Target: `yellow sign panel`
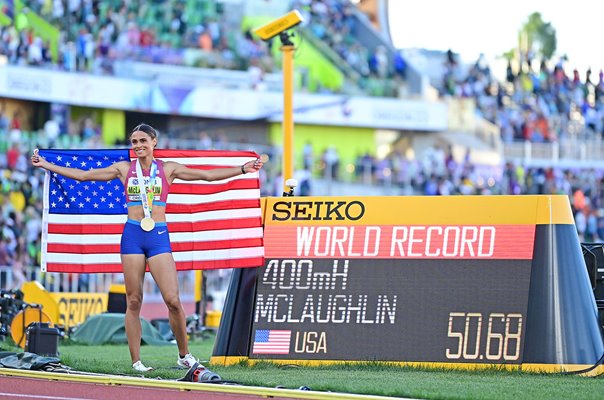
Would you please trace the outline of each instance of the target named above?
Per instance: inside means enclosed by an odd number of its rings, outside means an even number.
[[[562,195],[513,196],[421,196],[387,197],[296,197],[267,198],[265,225],[380,225],[387,225],[397,221],[403,221],[409,225],[417,224],[426,225],[473,225],[505,224],[520,225],[559,224],[573,224],[574,220],[570,208],[568,196]]]
[[[303,21],[302,17],[298,10],[293,10],[277,19],[266,24],[258,28],[254,32],[263,40],[268,40],[274,37],[280,33],[294,27]]]
[[[82,322],[90,315],[107,312],[108,297],[108,293],[71,293],[49,292],[36,281],[24,283],[22,288],[24,295],[24,299],[27,303],[40,305],[44,313],[50,318],[51,322],[55,325],[63,326],[67,329],[76,325]]]
[[[62,325],[67,329],[85,321],[88,316],[106,312],[108,301],[108,293],[50,293],[58,305],[59,310],[58,319],[54,323],[58,325]]]
[[[49,292],[37,281],[31,281],[23,284],[21,289],[24,294],[24,301],[29,304],[36,304],[41,306],[44,313],[49,317],[53,324],[57,324],[58,320],[59,312],[57,304]]]

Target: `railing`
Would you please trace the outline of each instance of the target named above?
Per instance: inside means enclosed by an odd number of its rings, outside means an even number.
[[[123,273],[96,273],[88,274],[66,273],[58,273],[42,272],[39,266],[30,266],[25,268],[23,272],[24,276],[18,277],[12,266],[0,266],[0,289],[5,290],[15,289],[19,288],[24,281],[38,281],[48,292],[74,292],[97,293],[108,293],[109,289],[112,284],[119,284],[123,283]],[[178,273],[179,285],[179,291],[183,300],[190,300],[194,297],[195,289],[195,271],[181,271]],[[161,294],[150,273],[146,273],[144,287],[143,287],[145,299],[152,301],[161,301]]]
[[[13,271],[13,267],[4,265],[5,266],[0,266],[0,288],[1,290],[5,290],[14,289],[14,280],[15,282]]]
[[[548,167],[575,167],[604,168],[604,142],[601,137],[597,136],[590,139],[580,139],[573,137],[558,140],[558,141],[547,143],[536,143],[528,141],[519,141],[508,143],[504,143],[504,156],[505,160],[514,162],[525,166]]]

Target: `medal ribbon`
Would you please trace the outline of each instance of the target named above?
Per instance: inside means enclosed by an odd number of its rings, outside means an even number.
[[[152,163],[150,171],[149,182],[148,184],[145,184],[144,177],[141,165],[139,160],[137,158],[136,167],[136,171],[140,193],[140,196],[144,214],[146,218],[150,218],[152,210],[152,205],[154,198],[154,192],[155,180],[157,172],[157,164],[155,160]]]

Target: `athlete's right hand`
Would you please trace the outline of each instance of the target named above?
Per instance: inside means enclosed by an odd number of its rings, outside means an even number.
[[[42,165],[45,160],[42,156],[39,155],[38,150],[39,149],[34,149],[33,153],[31,157],[31,161],[32,165],[38,167],[42,167]]]

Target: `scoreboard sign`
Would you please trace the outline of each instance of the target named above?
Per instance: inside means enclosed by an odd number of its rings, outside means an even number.
[[[486,268],[473,260],[458,264],[447,262],[439,264],[428,260],[411,260],[403,269],[392,260],[380,259],[327,260],[317,259],[271,259],[258,278],[253,328],[255,332],[288,332],[283,341],[266,346],[266,340],[254,338],[250,357],[257,358],[410,361],[435,361],[522,362],[522,340],[526,318],[530,269],[530,262],[499,261]]]
[[[336,199],[331,198],[312,200],[283,198],[274,202],[265,222],[265,242],[266,266],[258,270],[251,354],[253,358],[410,361],[448,362],[456,361],[521,363],[528,297],[535,225],[501,224],[504,219],[463,223],[457,212],[433,221],[427,221],[428,215],[409,222],[409,214],[420,212],[416,204],[403,205],[398,198]],[[267,339],[256,332],[269,332]]]
[[[549,242],[547,226],[576,236],[567,198],[563,196],[461,196],[457,197],[353,197],[268,198],[265,207],[265,266],[254,271],[255,285],[251,307],[246,352],[248,359],[296,361],[375,361],[430,364],[455,363],[476,365],[501,364],[547,363],[547,359],[526,351],[527,345],[540,340],[528,331],[542,329],[531,327],[531,314],[550,303],[535,298],[549,291],[530,281],[541,278],[535,265],[542,263],[541,242]],[[588,339],[589,346],[604,347],[595,322],[597,338]],[[587,275],[585,266],[579,266],[578,276]],[[594,330],[591,317],[586,317],[589,330]],[[589,300],[589,292],[577,294]],[[577,363],[590,364],[589,359]]]

